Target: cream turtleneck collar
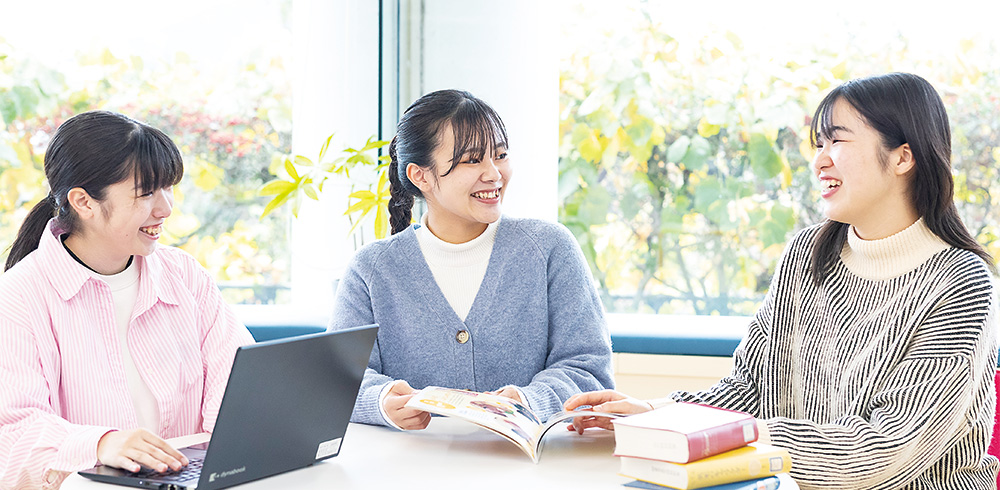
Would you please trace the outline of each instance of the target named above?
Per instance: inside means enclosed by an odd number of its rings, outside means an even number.
[[[841,259],[850,271],[860,277],[871,280],[884,280],[894,278],[909,272],[928,260],[933,255],[951,247],[927,227],[925,221],[921,218],[904,230],[885,238],[874,240],[865,240],[858,237],[855,229],[852,225],[848,231],[847,241],[841,253]]]

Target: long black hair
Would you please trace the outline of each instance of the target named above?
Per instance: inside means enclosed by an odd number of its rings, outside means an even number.
[[[44,170],[50,190],[50,194],[34,206],[22,224],[8,256],[4,270],[8,270],[31,252],[37,248],[48,221],[55,216],[60,233],[72,234],[78,226],[78,217],[68,202],[67,195],[72,188],[81,188],[98,201],[104,200],[107,187],[131,178],[143,194],[177,184],[183,176],[183,162],[178,148],[162,131],[117,113],[102,111],[90,111],[73,116],[60,125],[49,144],[44,157]]]
[[[954,185],[951,169],[951,132],[948,118],[942,99],[930,83],[917,75],[906,73],[892,73],[852,80],[833,89],[818,106],[811,124],[810,137],[814,148],[821,136],[831,134],[833,105],[843,99],[861,116],[866,124],[880,134],[884,151],[894,149],[904,144],[909,144],[915,163],[908,193],[911,202],[930,230],[951,246],[971,251],[980,257],[996,272],[992,257],[973,237],[962,222],[954,202]],[[828,220],[817,235],[812,258],[812,271],[816,284],[821,284],[837,259],[847,238],[847,224]]]
[[[423,196],[420,191],[406,176],[406,166],[412,163],[428,169],[433,167],[431,156],[440,141],[440,131],[450,124],[454,134],[455,145],[451,165],[445,175],[451,172],[465,154],[471,153],[474,158],[482,159],[487,151],[491,151],[498,146],[508,147],[506,128],[499,116],[488,104],[465,91],[453,90],[440,90],[422,96],[407,108],[397,126],[397,131],[389,146],[390,164],[388,171],[390,183],[390,199],[389,204],[391,233],[395,234],[406,229],[411,223],[414,198]]]

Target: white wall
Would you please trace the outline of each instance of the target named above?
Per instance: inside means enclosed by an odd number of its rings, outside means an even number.
[[[557,219],[558,101],[558,61],[550,26],[556,4],[547,2],[543,8],[525,0],[500,3],[486,0],[403,0],[400,16],[405,24],[402,43],[400,111],[424,93],[443,88],[462,88],[486,100],[498,111],[508,128],[515,175],[505,197],[504,212],[512,216]],[[293,0],[293,31],[295,38],[293,152],[314,157],[326,135],[337,133],[333,148],[359,144],[378,131],[378,24],[379,0]],[[292,292],[294,308],[329,309],[332,304],[333,280],[341,274],[355,247],[347,237],[348,224],[342,213],[346,206],[346,187],[326,190],[320,203],[306,201],[292,229]],[[394,85],[393,63],[385,62],[385,81]],[[386,1],[388,12],[395,18],[395,2]],[[392,32],[386,33],[389,44],[396,42]],[[392,22],[385,22],[386,30],[394,29]],[[394,128],[394,121],[388,121],[383,127]],[[382,136],[391,139],[391,129]]]
[[[293,0],[293,32],[295,39],[292,152],[315,158],[326,136],[336,133],[330,151],[361,144],[378,131],[378,2],[366,0]],[[297,220],[293,220],[291,256],[293,307],[329,312],[333,299],[333,280],[339,277],[354,251],[353,243],[347,237],[349,225],[342,212],[347,208],[346,183],[325,188],[320,202],[305,199]]]
[[[429,0],[424,3],[422,92],[448,88],[464,89],[483,99],[496,109],[507,127],[515,173],[505,198],[504,212],[512,216],[541,218],[555,221],[557,217],[558,107],[559,76],[554,24],[557,3],[521,0],[499,2],[488,0]]]

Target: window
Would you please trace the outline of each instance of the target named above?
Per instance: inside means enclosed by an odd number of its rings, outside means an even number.
[[[965,223],[994,256],[1000,256],[1000,186],[996,175],[1000,166],[1000,56],[1000,37],[985,19],[998,17],[996,3],[962,2],[945,10],[901,9],[856,2],[832,5],[779,2],[766,6],[733,2],[578,2],[569,5],[563,30],[560,76],[559,218],[579,239],[609,312],[745,315],[757,309],[786,240],[796,231],[823,219],[812,173],[808,126],[814,108],[829,88],[848,79],[892,71],[912,71],[925,77],[943,93],[951,117],[957,202]]]
[[[267,199],[256,195],[260,186],[271,178],[275,156],[291,152],[291,0],[210,1],[178,0],[167,7],[115,0],[59,3],[42,6],[28,2],[5,5],[0,25],[0,111],[5,129],[0,135],[0,243],[9,245],[28,210],[44,196],[43,152],[56,126],[73,114],[98,108],[120,112],[159,128],[174,139],[185,158],[185,177],[175,191],[175,209],[165,226],[165,242],[186,249],[211,271],[229,302],[272,303],[288,301],[289,261],[288,212],[282,211],[262,220],[258,219]]]

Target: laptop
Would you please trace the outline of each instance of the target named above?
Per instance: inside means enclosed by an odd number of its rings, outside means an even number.
[[[237,350],[214,430],[209,442],[180,449],[191,462],[181,471],[161,474],[148,470],[136,473],[101,465],[78,473],[92,480],[136,487],[169,490],[199,489],[208,490],[224,488],[299,468],[336,456],[339,452],[376,336],[377,324],[355,328],[269,341],[241,347]]]

